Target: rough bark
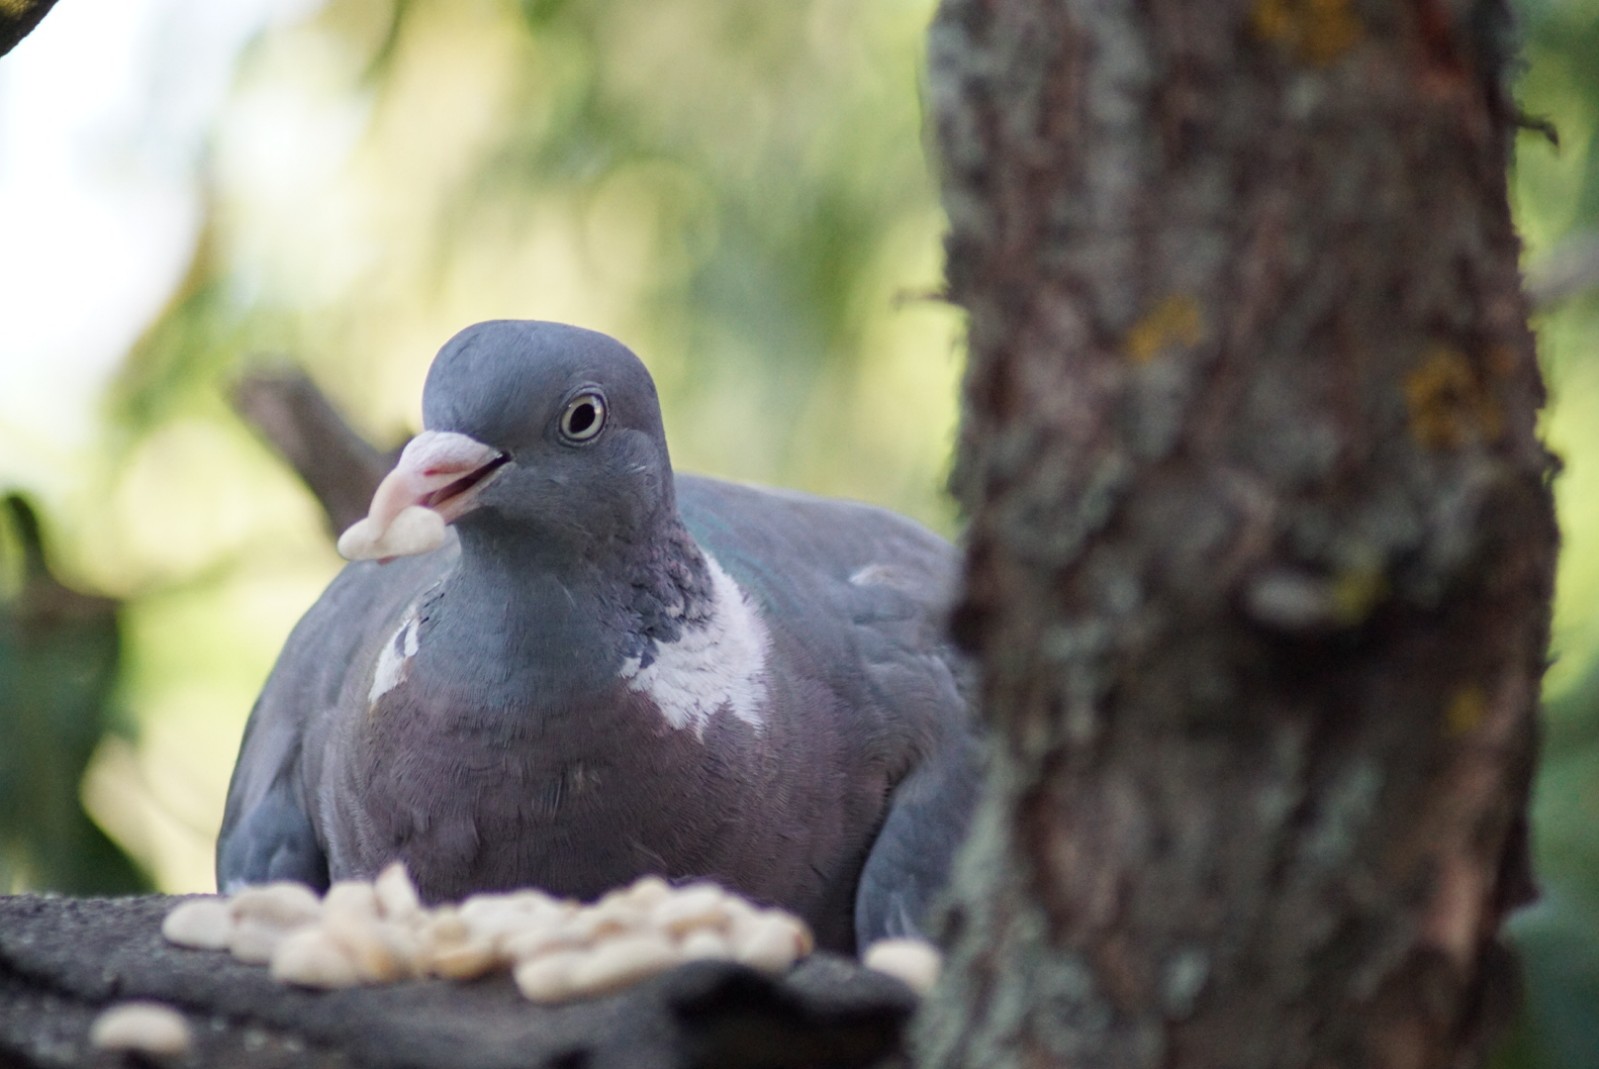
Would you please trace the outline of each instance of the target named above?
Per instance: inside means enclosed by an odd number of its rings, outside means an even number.
[[[265,967],[240,964],[224,953],[168,946],[159,934],[160,919],[176,898],[73,899],[50,896],[0,897],[0,1067],[57,1067],[150,1064],[95,1051],[88,1043],[89,1025],[102,1007],[128,1000],[159,1000],[181,1011],[190,1025],[194,1048],[181,1064],[256,1069],[381,1066],[450,1069],[622,1069],[706,1066],[755,1069],[868,1066],[884,1069],[916,1000],[902,984],[839,956],[816,954],[779,981],[727,963],[692,963],[613,996],[548,1008],[527,1003],[504,974],[467,983],[434,980],[324,993],[288,988],[271,980]]]
[[[983,708],[996,736],[992,788],[958,878],[948,979],[917,1027],[926,1066],[1452,1066],[1478,1063],[1508,974],[1495,937],[1504,913],[1527,895],[1524,820],[1556,543],[1547,457],[1533,429],[1541,394],[1504,185],[1512,112],[1501,91],[1506,13],[1499,2],[1307,0],[944,0],[931,35],[930,98],[943,162],[950,294],[970,312],[970,360],[955,484],[973,519],[959,634],[981,659]]]

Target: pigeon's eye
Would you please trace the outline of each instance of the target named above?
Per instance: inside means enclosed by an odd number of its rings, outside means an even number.
[[[569,442],[579,443],[591,440],[599,434],[606,420],[606,405],[603,395],[596,391],[589,391],[580,394],[569,401],[560,418],[559,429],[561,436]]]

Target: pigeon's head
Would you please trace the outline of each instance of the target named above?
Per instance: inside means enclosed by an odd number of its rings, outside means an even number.
[[[445,524],[542,545],[594,545],[638,533],[674,505],[670,465],[654,384],[646,368],[629,349],[606,335],[572,326],[536,321],[492,321],[471,326],[453,337],[437,355],[428,374],[423,397],[424,432],[411,441],[374,496],[369,515],[340,538],[340,552],[352,559],[385,559],[429,550],[441,543]]]

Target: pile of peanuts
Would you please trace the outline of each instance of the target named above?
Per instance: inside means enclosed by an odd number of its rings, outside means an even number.
[[[283,882],[246,888],[232,895],[192,898],[178,905],[165,917],[161,931],[169,942],[188,947],[228,951],[241,962],[269,965],[274,979],[300,986],[329,989],[431,976],[464,980],[508,968],[524,996],[538,1002],[557,1002],[613,992],[687,961],[706,958],[735,961],[775,976],[812,951],[813,937],[803,921],[781,910],[760,908],[714,884],[703,881],[676,887],[655,876],[645,877],[586,906],[534,890],[473,896],[458,904],[425,908],[404,868],[396,862],[371,881],[336,881],[322,899],[303,884]]]

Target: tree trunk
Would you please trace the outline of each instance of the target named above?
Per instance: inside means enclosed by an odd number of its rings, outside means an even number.
[[[1542,392],[1519,283],[1504,177],[1513,114],[1502,89],[1507,16],[1501,2],[1307,0],[944,0],[931,36],[930,95],[943,160],[950,292],[969,312],[971,358],[955,484],[973,518],[959,636],[981,658],[983,704],[997,742],[990,791],[957,880],[947,981],[917,1027],[924,1065],[1451,1067],[1480,1063],[1508,967],[1495,939],[1503,915],[1528,893],[1524,823],[1556,546],[1548,457],[1534,435]]]

